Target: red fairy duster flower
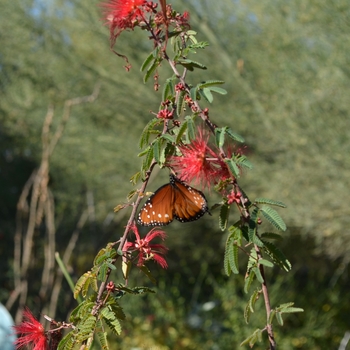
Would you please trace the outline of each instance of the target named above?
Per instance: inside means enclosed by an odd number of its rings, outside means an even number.
[[[196,184],[202,183],[204,188],[207,184],[209,188],[212,180],[212,174],[214,169],[212,168],[211,163],[206,160],[208,153],[211,153],[211,157],[216,157],[215,153],[208,147],[208,142],[209,136],[205,134],[200,128],[197,137],[189,144],[178,146],[182,156],[171,156],[169,160],[169,165],[177,172],[177,176],[183,181],[188,183],[194,180]]]
[[[138,20],[139,22],[143,17],[143,10],[139,8],[145,3],[145,0],[109,0],[109,2],[103,3],[102,2],[101,6],[104,10],[104,16],[110,26],[111,42],[113,44],[122,31],[128,28],[133,29]]]
[[[23,313],[23,320],[21,324],[17,326],[14,326],[15,332],[18,336],[17,340],[15,342],[16,349],[19,349],[23,347],[31,346],[33,350],[48,350],[48,344],[47,339],[43,325],[38,321],[35,318],[31,312],[27,307]]]
[[[173,168],[176,172],[178,177],[183,181],[188,183],[194,181],[196,185],[201,184],[203,188],[206,187],[210,188],[211,185],[216,183],[221,179],[229,177],[230,174],[226,165],[219,156],[219,151],[208,145],[209,135],[199,128],[196,138],[189,144],[181,145],[179,146],[180,156],[171,156],[168,161],[169,166]]]
[[[163,269],[168,267],[167,263],[165,259],[162,255],[166,254],[168,250],[164,245],[160,244],[149,244],[154,238],[159,237],[164,240],[166,236],[164,231],[157,229],[153,229],[147,233],[147,234],[144,238],[140,238],[140,236],[136,225],[132,225],[131,229],[132,229],[135,234],[136,238],[135,242],[126,242],[124,245],[123,251],[131,252],[138,251],[138,266],[144,266],[145,261],[152,260],[156,261]]]

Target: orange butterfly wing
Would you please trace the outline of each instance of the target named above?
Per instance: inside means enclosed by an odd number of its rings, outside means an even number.
[[[174,187],[175,196],[174,207],[174,216],[178,221],[183,222],[188,222],[197,220],[201,217],[208,211],[209,213],[206,199],[203,193],[199,190],[195,189],[175,178]]]
[[[173,189],[171,184],[165,184],[158,189],[146,202],[142,208],[139,214],[138,219],[138,224],[145,226],[162,226],[167,225],[172,222],[174,218],[173,211],[173,206],[174,196]]]

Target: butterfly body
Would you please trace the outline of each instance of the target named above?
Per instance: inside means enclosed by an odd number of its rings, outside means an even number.
[[[173,175],[170,175],[170,183],[163,185],[148,199],[142,208],[138,216],[138,224],[145,226],[162,226],[170,224],[175,219],[183,223],[197,220],[207,212],[209,213],[206,198],[202,192],[188,185],[177,178]]]

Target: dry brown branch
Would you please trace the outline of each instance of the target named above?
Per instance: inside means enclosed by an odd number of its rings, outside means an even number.
[[[48,188],[50,164],[50,158],[58,142],[62,136],[71,113],[71,107],[83,103],[92,102],[97,98],[101,84],[97,83],[91,95],[70,99],[65,102],[62,118],[55,132],[50,137],[50,130],[54,116],[54,111],[53,106],[49,105],[44,121],[42,131],[42,152],[41,161],[39,167],[35,169],[24,186],[17,204],[16,229],[14,240],[14,290],[6,305],[9,310],[18,299],[19,304],[16,316],[16,322],[20,322],[22,315],[22,309],[26,303],[28,290],[28,271],[33,261],[33,255],[34,235],[45,218],[46,233],[47,239],[45,245],[45,259],[42,277],[42,284],[39,294],[43,301],[47,293],[52,287],[54,279],[54,264],[55,242],[54,201],[53,197]]]
[[[29,208],[27,200],[30,190],[32,186],[37,173],[37,169],[35,169],[25,184],[17,204],[16,223],[16,229],[14,239],[14,263],[13,267],[14,271],[14,283],[15,289],[20,288],[20,266],[22,247],[22,234],[24,231],[23,223],[27,216],[29,212]],[[7,304],[6,307],[10,308],[13,306]]]
[[[81,230],[85,224],[88,218],[88,209],[85,209],[82,213],[78,222],[76,228],[71,236],[63,256],[62,260],[65,266],[67,266],[69,262],[71,256],[75,247],[80,234]],[[63,278],[63,274],[61,270],[57,267],[56,278],[52,289],[51,296],[50,305],[47,313],[53,316],[56,314],[58,299],[61,288]]]
[[[47,239],[45,243],[45,261],[42,276],[41,289],[40,287],[39,295],[42,300],[47,300],[46,295],[53,283],[54,277],[55,254],[56,246],[55,234],[56,234],[54,215],[55,210],[54,207],[54,200],[51,191],[48,191],[48,194],[45,207],[45,217],[46,233]]]

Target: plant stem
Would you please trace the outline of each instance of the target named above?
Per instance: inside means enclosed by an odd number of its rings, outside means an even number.
[[[262,284],[262,289],[267,317],[267,323],[266,328],[268,336],[270,348],[270,350],[275,350],[276,348],[276,342],[274,336],[273,328],[271,323],[269,321],[269,317],[271,312],[271,308],[266,280],[265,276],[264,267],[262,264],[259,264],[259,269],[264,281]],[[260,249],[256,244],[255,246],[255,250],[257,254],[259,260],[262,259],[262,254]]]

